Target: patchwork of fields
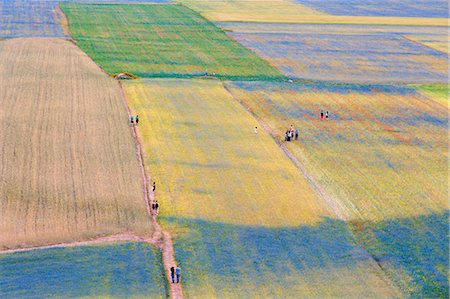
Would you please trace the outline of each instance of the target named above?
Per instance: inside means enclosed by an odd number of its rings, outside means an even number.
[[[253,132],[256,122],[246,110],[233,99],[220,82],[207,80],[173,80],[162,79],[125,83],[125,91],[132,109],[141,119],[139,127],[147,155],[145,161],[158,183],[157,197],[161,204],[160,218],[175,236],[176,257],[185,268],[184,288],[188,297],[198,298],[206,293],[218,297],[291,297],[300,292],[308,297],[325,297],[336,295],[347,297],[392,297],[399,294],[368,254],[356,244],[344,222],[328,219],[333,217],[323,200],[317,197],[305,178],[299,173],[265,131]],[[327,287],[321,288],[313,287],[321,283]],[[349,290],[347,285],[358,286]]]
[[[346,206],[349,213],[351,226],[360,241],[376,259],[384,263],[383,267],[406,294],[414,296],[441,297],[447,295],[448,257],[448,213],[449,209],[447,181],[448,141],[447,137],[448,123],[448,108],[432,98],[425,97],[410,87],[390,86],[303,84],[245,83],[226,84],[236,98],[267,123],[272,135],[279,139],[289,123],[293,124],[300,129],[300,141],[286,144],[290,151],[331,195]],[[330,111],[330,119],[320,120],[320,110]]]
[[[143,243],[110,243],[86,246],[34,250],[0,255],[0,297],[14,298],[83,297],[179,297],[167,279],[167,241],[161,246],[157,235],[171,233],[176,260],[182,267],[183,296],[189,298],[449,298],[449,276],[448,127],[448,3],[439,0],[432,4],[425,1],[261,0],[119,0],[112,4],[107,0],[14,0],[0,0],[0,115],[0,249],[46,245],[124,233],[152,240],[159,248]],[[143,192],[143,177],[139,166],[127,109],[141,119],[135,130],[143,151],[143,163],[157,187],[155,197],[160,203],[158,219],[166,233],[150,223]],[[142,78],[117,83],[109,75],[127,71]],[[284,133],[291,124],[300,131],[299,141],[284,142]],[[328,111],[330,118],[320,120],[320,110]]]
[[[83,239],[99,235],[130,231],[150,236],[153,228],[147,218],[142,191],[142,181],[135,155],[134,144],[127,125],[127,115],[117,83],[103,74],[89,57],[68,41],[53,39],[12,39],[0,42],[0,83],[2,87],[0,91],[0,139],[2,143],[0,151],[1,202],[0,217],[0,248],[8,248],[44,244]]]
[[[89,5],[64,3],[60,6],[68,16],[71,32],[79,47],[92,57],[105,71],[111,74],[127,71],[142,77],[188,77],[203,76],[205,72],[215,73],[218,78],[235,79],[284,79],[282,73],[228,36],[222,31],[196,13],[181,5]]]
[[[358,10],[347,7],[347,11],[342,15],[334,11],[330,14],[315,8],[315,6],[321,8],[326,7],[328,10],[331,6],[329,1],[317,1],[312,0],[306,1],[309,5],[303,5],[300,0],[292,1],[294,0],[177,0],[181,3],[198,12],[210,21],[219,22],[252,22],[275,23],[320,24],[348,24],[371,25],[405,25],[448,26],[448,15],[444,0],[438,0],[438,7],[429,5],[429,10],[434,14],[429,14],[424,11],[422,15],[418,16],[413,13],[410,16],[402,7],[404,2],[396,2],[401,5],[391,5],[396,1],[384,1],[386,5],[383,6],[377,5],[378,14],[366,13],[356,13]],[[382,14],[383,7],[391,6],[392,13]],[[367,6],[373,8],[368,10],[374,12],[374,7],[373,3],[367,3]],[[413,0],[409,0],[410,8],[414,6]],[[338,0],[341,4],[345,5],[346,1]]]
[[[404,35],[412,35],[416,32],[420,34],[418,41],[433,39],[443,42],[448,40],[446,27],[402,27],[398,28],[394,27],[335,25],[314,26],[310,25],[287,25],[283,26],[268,24],[261,25],[232,23],[219,23],[218,25],[232,31],[227,33],[244,45],[248,47],[292,78],[339,82],[362,83],[447,83],[448,71],[448,54],[439,51],[426,46],[430,44],[425,41],[424,45],[404,37]],[[443,45],[436,42],[434,47],[439,47],[445,50]],[[425,35],[425,39],[420,39],[421,35]]]
[[[106,0],[19,0],[0,0],[0,38],[37,37],[69,38],[68,32],[64,32],[62,24],[64,17],[58,6],[60,2],[90,2],[99,3],[112,1]],[[143,2],[160,3],[167,3],[171,0],[114,0],[115,3],[139,3]]]

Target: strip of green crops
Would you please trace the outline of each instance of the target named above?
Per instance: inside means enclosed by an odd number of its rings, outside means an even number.
[[[153,5],[139,4],[133,5],[61,3],[61,7],[69,19],[70,32],[79,47],[89,55],[107,72],[111,74],[127,71],[141,77],[163,77],[188,78],[202,75],[207,71],[216,74],[218,78],[233,80],[278,80],[285,79],[284,75],[278,70],[246,48],[229,37],[218,28],[193,11],[181,5]]]

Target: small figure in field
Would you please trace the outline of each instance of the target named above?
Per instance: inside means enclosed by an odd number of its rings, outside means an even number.
[[[156,184],[157,183],[153,182],[153,187],[152,191],[155,192],[156,188]]]
[[[175,281],[175,268],[173,266],[170,268],[172,283],[176,282]]]
[[[321,110],[320,117],[322,120],[324,117],[324,115],[323,110]]]
[[[137,126],[139,122],[139,117],[137,114],[135,118],[136,126]]]
[[[257,134],[258,134],[258,130],[256,126],[254,129],[254,133]]]
[[[295,140],[298,140],[299,133],[298,129],[296,129],[295,134]]]
[[[326,111],[325,118],[328,119],[329,117],[328,111]]]
[[[294,137],[293,134],[294,134],[292,130],[291,129],[287,129],[287,131],[285,133],[285,141],[286,141],[290,142],[293,138]]]
[[[132,115],[130,115],[130,121],[131,125],[134,125],[134,119]]]
[[[181,282],[180,281],[181,273],[181,269],[178,265],[175,270],[176,272],[177,283]]]
[[[159,204],[157,200],[155,202],[155,213],[158,214],[159,208]]]
[[[155,202],[153,201],[151,205],[151,208],[153,212],[155,209]]]

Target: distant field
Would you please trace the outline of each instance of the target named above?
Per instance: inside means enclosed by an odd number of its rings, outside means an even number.
[[[161,256],[157,249],[146,244],[140,243],[125,243],[119,244],[38,250],[0,256],[0,298],[46,298],[61,297],[68,298],[93,297],[124,298],[137,297],[166,298],[166,290],[164,274],[161,264]]]
[[[35,37],[45,37],[68,38],[61,25],[61,21],[63,17],[62,13],[58,8],[60,0],[0,0],[0,7],[1,16],[0,21],[0,38]],[[114,0],[115,3],[121,2],[128,3],[151,2],[156,2],[161,3],[170,2],[170,0]],[[112,2],[109,0],[64,0],[65,2]]]
[[[258,22],[294,22],[304,16],[316,16],[325,14],[292,1],[284,0],[256,0],[252,1],[244,0],[227,0],[223,1],[211,0],[179,0],[178,2],[200,13],[206,18],[213,21],[235,21]]]
[[[442,52],[448,54],[446,55],[450,54],[449,49],[449,36],[447,35],[412,35],[414,36],[409,35],[404,37],[406,38],[415,41],[431,48]]]
[[[368,0],[364,1],[358,0],[294,0],[295,2],[329,14],[348,16],[387,16],[408,17],[449,18],[448,2],[444,0],[438,0],[431,3],[426,0],[404,0],[400,1],[392,0]]]
[[[332,297],[385,298],[398,297],[399,293],[367,253],[357,245],[346,224],[333,218],[324,201],[316,196],[306,180],[267,134],[260,127],[257,135],[252,131],[257,122],[229,94],[217,80],[158,80],[127,81],[124,86],[131,107],[141,120],[139,129],[147,157],[145,162],[157,184],[156,195],[161,204],[160,221],[173,233],[176,257],[183,267],[184,291],[189,298],[203,297],[207,294],[212,297],[294,297],[300,293],[310,297]]]
[[[433,36],[443,36],[448,30],[444,27],[398,27],[362,26],[306,25],[288,25],[268,24],[264,26],[250,23],[242,24],[236,23],[232,25],[224,23],[217,24],[230,31],[228,34],[245,46],[251,49],[292,78],[319,80],[352,83],[446,83],[448,78],[448,55],[441,52],[402,37],[401,35],[418,33]],[[448,41],[446,37],[441,38]]]
[[[429,98],[438,102],[448,109],[448,106],[450,98],[449,85],[445,84],[446,85],[442,84],[443,85],[419,85],[415,87],[426,96]]]
[[[311,175],[335,198],[347,206],[352,229],[358,240],[378,261],[396,284],[407,296],[432,298],[448,296],[448,230],[449,210],[447,182],[448,178],[448,107],[430,97],[434,94],[441,96],[445,92],[443,87],[420,86],[423,92],[428,92],[428,98],[411,87],[372,85],[291,84],[253,83],[226,84],[234,95],[270,126],[273,135],[280,139],[288,124],[293,124],[300,129],[300,142],[286,143],[291,153],[306,166]],[[330,112],[330,120],[319,120],[320,109]]]
[[[198,12],[210,21],[221,22],[257,22],[280,23],[324,24],[348,24],[397,25],[448,26],[448,16],[445,15],[439,18],[410,16],[394,17],[387,15],[385,16],[355,15],[351,12],[341,15],[328,14],[323,11],[317,10],[312,6],[306,6],[294,1],[286,0],[257,0],[178,0],[177,2],[181,3]],[[324,1],[318,4],[318,8],[330,6],[328,2]],[[434,7],[428,4],[428,11],[432,12]],[[439,7],[439,13],[445,12],[443,7]],[[352,6],[347,6],[343,5],[345,9]],[[445,1],[440,0],[440,4]],[[382,11],[381,7],[378,11]]]
[[[56,39],[13,39],[0,42],[0,86],[0,139],[2,143],[0,150],[0,206],[0,248],[27,246],[90,238],[98,235],[129,231],[148,235],[152,233],[152,228],[147,216],[143,197],[141,175],[138,168],[133,140],[128,127],[128,118],[118,85],[115,81],[107,76],[82,52],[70,42]]]
[[[277,79],[284,78],[281,72],[229,37],[218,28],[191,10],[180,5],[100,5],[61,3],[64,12],[68,15],[71,33],[77,42],[78,46],[94,59],[99,65],[109,73],[116,73],[127,71],[142,77],[187,77],[202,76],[205,72],[216,73],[218,78],[239,79]]]

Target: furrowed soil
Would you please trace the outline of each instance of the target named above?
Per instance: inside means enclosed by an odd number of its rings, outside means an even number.
[[[146,212],[141,179],[133,140],[128,127],[128,116],[124,108],[119,87],[114,80],[106,76],[90,58],[70,42],[56,39],[14,39],[0,42],[0,99],[1,103],[0,116],[0,223],[0,249],[6,249],[36,246],[89,239],[101,236],[129,232],[146,237],[151,236],[153,228]]]

